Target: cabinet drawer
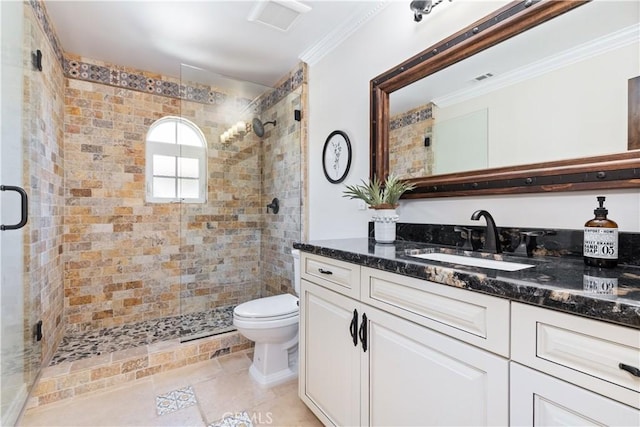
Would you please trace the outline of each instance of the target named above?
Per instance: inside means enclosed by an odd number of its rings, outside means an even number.
[[[301,253],[301,277],[312,282],[345,295],[355,298],[359,298],[360,292],[359,284],[360,280],[360,266],[337,260],[306,253]]]
[[[510,426],[538,426],[542,427],[553,426],[640,426],[640,411],[577,386],[515,363],[511,362],[510,377]]]
[[[621,364],[640,369],[640,330],[624,327],[551,310],[518,303],[512,303],[512,359],[518,362],[619,401],[636,408],[640,408],[640,378],[620,368]]]
[[[419,324],[506,357],[509,357],[509,300],[499,298],[418,279],[378,270],[362,266],[361,293],[361,301]]]

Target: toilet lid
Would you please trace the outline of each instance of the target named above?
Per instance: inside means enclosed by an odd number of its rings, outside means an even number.
[[[290,294],[280,295],[256,299],[238,305],[234,310],[234,314],[243,317],[254,318],[279,317],[289,315],[295,315],[299,312],[298,302],[298,298]]]

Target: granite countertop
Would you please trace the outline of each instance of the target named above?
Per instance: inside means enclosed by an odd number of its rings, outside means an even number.
[[[373,239],[362,238],[297,242],[292,246],[302,251],[412,277],[522,302],[635,328],[640,330],[640,265],[620,265],[613,269],[602,269],[585,266],[581,258],[569,257],[517,257],[507,254],[503,255],[485,254],[474,252],[473,256],[530,264],[535,266],[519,271],[503,271],[414,258],[410,254],[432,251],[468,255],[457,249],[430,244],[405,241],[397,241],[393,244],[376,244]]]

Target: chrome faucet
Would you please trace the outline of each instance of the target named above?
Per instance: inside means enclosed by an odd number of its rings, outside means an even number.
[[[498,231],[493,218],[490,213],[485,210],[477,210],[471,215],[471,220],[478,220],[482,217],[484,217],[486,221],[487,225],[485,234],[485,238],[484,249],[494,252],[498,254],[502,252],[499,238]]]

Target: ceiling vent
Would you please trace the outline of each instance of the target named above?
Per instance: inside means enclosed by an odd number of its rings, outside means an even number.
[[[491,73],[485,73],[485,74],[478,76],[473,79],[476,81],[482,81],[488,78],[493,77],[493,74]]]
[[[254,6],[247,19],[251,21],[259,22],[273,28],[283,31],[287,31],[301,14],[311,11],[311,7],[294,0],[261,0]]]

